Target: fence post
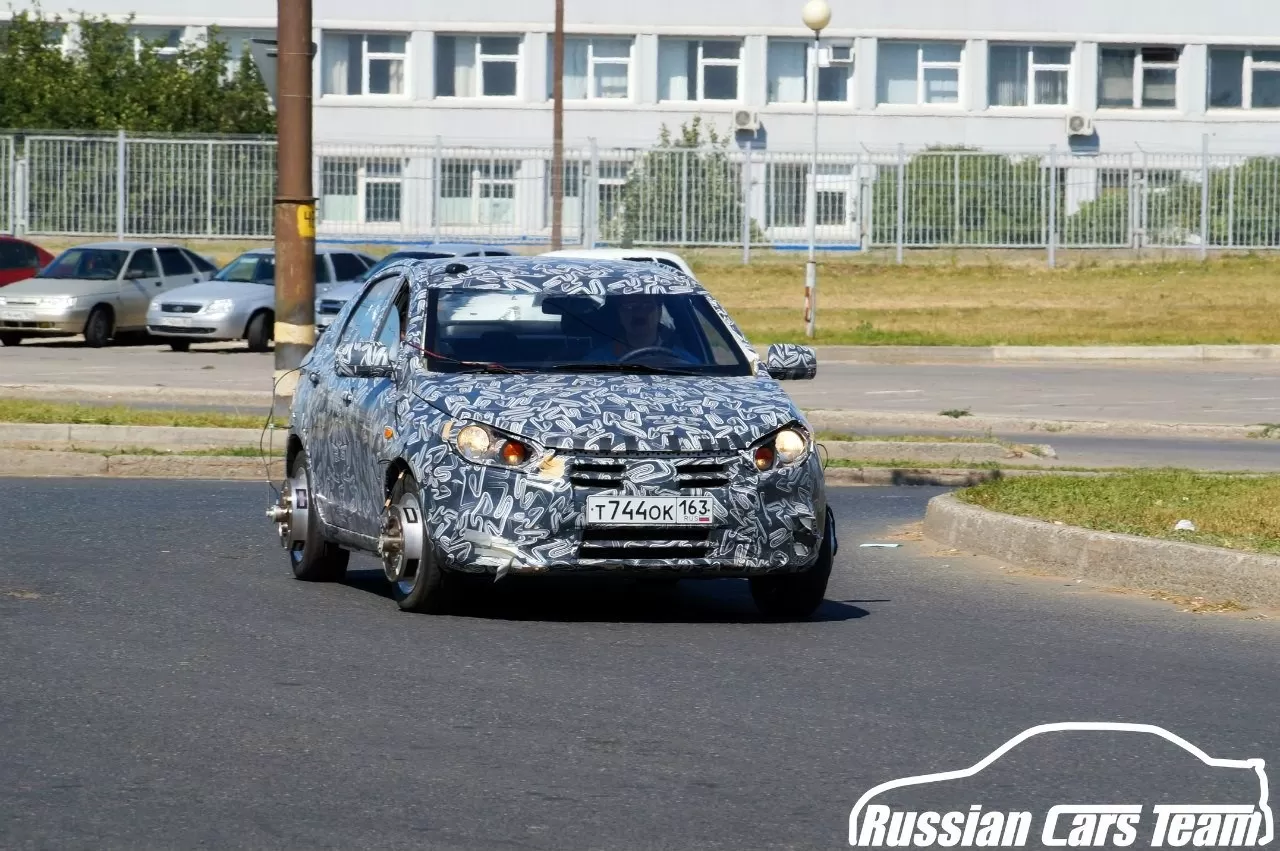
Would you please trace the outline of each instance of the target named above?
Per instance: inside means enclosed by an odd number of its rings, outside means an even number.
[[[116,228],[118,241],[123,241],[125,230],[126,204],[126,184],[127,180],[126,167],[126,137],[124,129],[119,129],[117,137],[117,183]]]
[[[29,177],[30,171],[29,167],[28,148],[24,148],[23,153],[15,160],[13,189],[14,193],[14,235],[23,236],[29,229],[30,205]]]
[[[4,164],[4,174],[7,188],[5,201],[8,220],[7,230],[12,234],[16,235],[18,225],[16,184],[17,178],[16,157],[14,149],[16,143],[13,137],[9,137],[6,148],[6,156]]]
[[[960,177],[961,173],[960,160],[960,154],[956,152],[954,156],[953,183],[953,244],[955,248],[963,244],[961,236],[961,188]]]
[[[1202,261],[1207,258],[1208,244],[1210,239],[1209,224],[1210,175],[1209,156],[1209,136],[1206,132],[1202,137],[1202,143],[1201,208],[1200,212],[1201,226],[1200,257]]]
[[[214,205],[213,201],[214,179],[214,141],[210,140],[207,144],[206,203],[206,232],[207,236],[213,236],[213,213]]]
[[[751,222],[750,209],[752,178],[751,172],[752,166],[752,142],[748,139],[743,150],[743,163],[741,171],[741,189],[742,201],[741,208],[742,220],[741,235],[743,244],[742,265],[749,265],[750,261],[751,241]]]
[[[588,141],[589,151],[588,178],[585,182],[582,190],[584,194],[584,215],[589,223],[589,227],[583,235],[584,248],[594,248],[600,239],[600,209],[599,205],[600,195],[600,166],[597,140],[592,136]]]
[[[433,192],[432,217],[433,237],[433,243],[438,243],[440,239],[440,223],[442,215],[441,208],[443,174],[442,169],[442,137],[437,134],[433,154],[432,176]]]
[[[898,264],[902,264],[904,260],[905,220],[905,148],[903,143],[898,143],[897,184],[896,224],[895,222],[896,259]]]
[[[1234,158],[1229,161],[1228,172],[1229,183],[1228,190],[1227,223],[1227,247],[1234,247],[1234,210],[1235,194],[1236,172],[1236,165]]]
[[[1056,265],[1057,223],[1057,201],[1058,189],[1056,177],[1056,144],[1049,147],[1048,170],[1049,187],[1048,200],[1048,237],[1047,241],[1048,253],[1048,266],[1053,269]]]
[[[686,149],[681,151],[682,160],[681,181],[681,246],[688,245],[688,155],[689,151]]]

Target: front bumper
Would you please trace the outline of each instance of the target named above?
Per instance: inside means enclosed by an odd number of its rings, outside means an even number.
[[[821,464],[813,454],[795,466],[759,473],[745,453],[725,458],[633,458],[615,487],[588,485],[574,473],[574,461],[562,462],[546,475],[518,473],[459,461],[446,480],[437,464],[428,482],[428,533],[443,568],[466,573],[651,575],[678,577],[737,577],[800,572],[814,566],[828,528]],[[723,510],[711,527],[677,526],[596,526],[584,524],[586,496],[591,495],[714,496]],[[714,487],[683,487],[681,472],[698,463],[715,463],[723,474]]]
[[[45,308],[30,306],[0,307],[0,330],[8,332],[12,331],[33,336],[43,335],[56,336],[76,335],[82,333],[89,314],[89,307],[75,307],[66,310]]]
[[[214,317],[203,315],[199,313],[170,313],[149,311],[147,315],[147,331],[154,336],[190,339],[221,340],[237,340],[242,338],[247,324],[247,317],[238,312]]]

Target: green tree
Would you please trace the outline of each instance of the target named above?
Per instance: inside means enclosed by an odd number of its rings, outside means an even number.
[[[58,39],[67,23],[59,16],[47,18],[38,10],[14,12],[0,32],[0,127],[15,130],[116,131],[180,133],[261,134],[274,132],[275,122],[262,81],[248,57],[228,74],[228,48],[213,29],[207,41],[183,45],[175,56],[162,56],[152,48],[135,53],[134,40],[127,24],[81,15],[76,22],[78,35],[73,48],[64,54]]]
[[[714,127],[703,128],[701,117],[696,117],[674,136],[665,125],[661,129],[658,145],[647,153],[629,172],[622,194],[622,204],[614,220],[607,225],[606,238],[619,239],[625,247],[639,243],[690,244],[736,244],[741,242],[743,207],[741,163],[732,162],[728,150],[729,138],[719,136]],[[752,240],[759,240],[763,235],[752,220]]]

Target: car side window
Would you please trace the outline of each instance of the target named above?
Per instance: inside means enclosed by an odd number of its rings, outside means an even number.
[[[187,258],[199,272],[217,272],[218,267],[203,257],[186,249],[182,249],[183,253]]]
[[[23,246],[19,243],[0,242],[0,269],[15,269],[24,268],[30,265],[22,250]]]
[[[405,329],[407,328],[408,300],[408,281],[403,281],[394,298],[394,308],[387,312],[377,339],[381,343],[387,347],[391,354],[393,359],[398,356]]]
[[[147,278],[160,277],[153,249],[142,249],[135,252],[131,258],[128,266],[127,273],[140,273],[140,277]]]
[[[365,291],[360,301],[351,312],[336,345],[340,346],[346,343],[374,341],[376,337],[377,322],[381,317],[381,310],[388,303],[400,282],[399,278],[392,277],[379,282]]]
[[[315,282],[323,284],[333,282],[329,271],[329,267],[324,255],[318,253],[315,257]]]
[[[166,276],[187,275],[194,274],[190,263],[178,248],[160,248],[158,252],[162,269]]]
[[[339,252],[330,255],[334,265],[335,278],[339,281],[347,281],[356,279],[368,269],[365,265],[355,254]]]

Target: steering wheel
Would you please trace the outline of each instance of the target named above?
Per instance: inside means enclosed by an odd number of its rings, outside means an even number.
[[[627,363],[636,358],[643,355],[657,353],[667,354],[680,361],[686,361],[686,359],[674,350],[663,346],[649,346],[633,350],[623,355],[619,359],[619,363]]]

